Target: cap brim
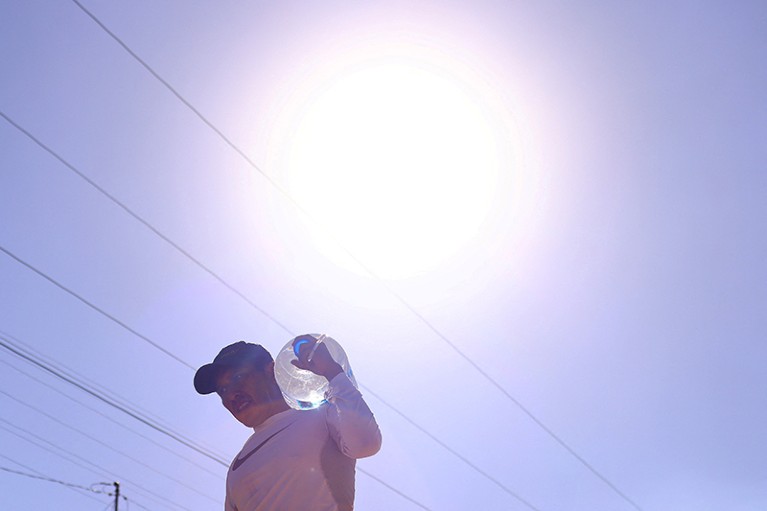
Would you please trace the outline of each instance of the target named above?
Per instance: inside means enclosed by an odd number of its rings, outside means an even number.
[[[221,371],[227,367],[226,365],[210,363],[199,368],[194,377],[194,387],[199,394],[205,395],[210,394],[216,391],[216,382]]]

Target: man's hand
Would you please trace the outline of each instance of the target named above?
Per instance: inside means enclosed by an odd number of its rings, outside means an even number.
[[[291,363],[301,369],[308,370],[318,375],[324,376],[329,381],[344,370],[331,356],[326,345],[322,342],[318,342],[312,335],[304,335],[296,338],[293,343],[294,350],[297,354],[297,360],[292,360]]]

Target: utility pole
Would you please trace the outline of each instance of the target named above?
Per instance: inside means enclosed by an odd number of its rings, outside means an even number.
[[[113,484],[115,488],[115,492],[114,494],[115,498],[114,507],[114,511],[118,511],[118,505],[120,494],[120,487],[119,482],[114,482]]]

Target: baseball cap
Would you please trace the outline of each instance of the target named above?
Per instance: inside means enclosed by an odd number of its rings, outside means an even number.
[[[257,367],[262,368],[273,360],[272,356],[263,346],[256,344],[243,341],[239,341],[223,348],[215,358],[212,363],[204,365],[197,370],[194,379],[194,385],[197,392],[204,395],[215,392],[216,388],[216,382],[220,373],[224,370],[241,366],[248,363],[254,363]]]

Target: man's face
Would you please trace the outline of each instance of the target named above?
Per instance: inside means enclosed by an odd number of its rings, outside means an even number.
[[[268,372],[271,368],[271,364],[261,371],[250,365],[225,370],[221,373],[216,381],[216,391],[225,406],[235,418],[247,427],[252,427],[261,423],[264,407],[271,402]]]

